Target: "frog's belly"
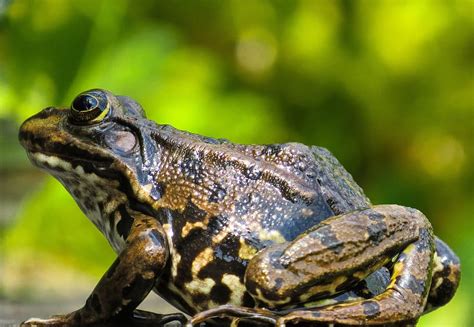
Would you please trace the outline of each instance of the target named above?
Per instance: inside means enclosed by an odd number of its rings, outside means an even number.
[[[225,236],[221,242],[213,244],[207,243],[211,239],[206,236],[200,238],[197,232],[193,241],[188,237],[186,242],[179,242],[170,247],[170,259],[166,269],[157,284],[156,292],[172,304],[186,313],[191,314],[223,304],[232,304],[238,306],[254,306],[253,298],[245,291],[244,279],[245,270],[249,259],[242,258],[239,252],[241,239],[230,235]]]
[[[216,282],[212,282],[209,280],[197,280],[190,285],[184,285],[184,289],[172,281],[160,280],[154,290],[157,294],[178,309],[189,315],[192,315],[205,310],[211,308],[224,304],[231,304],[237,306],[253,307],[255,304],[250,295],[246,292],[244,284],[237,278],[228,277]],[[228,302],[223,299],[224,296],[229,298]],[[228,285],[229,290],[221,285]],[[234,287],[231,290],[229,286]],[[198,289],[195,287],[203,287]]]

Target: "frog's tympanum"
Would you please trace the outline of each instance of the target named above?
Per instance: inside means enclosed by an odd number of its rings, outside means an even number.
[[[75,312],[46,319],[29,319],[24,326],[76,326],[128,321],[132,324],[149,323],[156,327],[174,320],[186,325],[228,326],[277,326],[329,324],[366,325],[389,324],[414,324],[421,315],[447,303],[455,293],[460,277],[459,259],[433,232],[429,221],[419,210],[397,205],[373,205],[335,157],[324,148],[294,143],[263,145],[243,145],[193,134],[148,120],[139,104],[127,97],[114,95],[105,90],[95,89],[77,95],[69,109],[48,108],[25,121],[21,127],[19,138],[32,162],[58,179],[75,199],[81,209],[105,236],[118,256],[92,292],[83,307]],[[187,322],[183,314],[153,314],[135,309],[151,290],[191,317]]]

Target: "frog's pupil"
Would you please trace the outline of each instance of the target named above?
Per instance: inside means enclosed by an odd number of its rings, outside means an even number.
[[[87,111],[95,108],[98,107],[98,101],[95,97],[88,95],[80,95],[74,100],[73,105],[74,109],[78,110],[79,111]]]

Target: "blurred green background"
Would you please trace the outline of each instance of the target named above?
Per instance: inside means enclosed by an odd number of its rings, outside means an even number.
[[[59,298],[77,290],[89,289],[113,260],[114,255],[103,237],[81,213],[71,198],[55,180],[31,166],[17,141],[18,126],[27,117],[50,105],[67,106],[78,92],[97,87],[133,97],[140,102],[153,120],[193,132],[243,143],[279,143],[293,141],[324,146],[331,150],[351,173],[374,203],[395,203],[418,208],[429,217],[436,231],[461,257],[463,277],[458,294],[449,305],[421,319],[420,326],[473,326],[474,253],[473,148],[474,115],[474,10],[472,1],[218,1],[174,1],[76,0],[0,1],[0,201],[0,303],[28,303],[51,297]]]

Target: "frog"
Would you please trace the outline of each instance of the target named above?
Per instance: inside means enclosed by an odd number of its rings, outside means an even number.
[[[32,163],[56,178],[73,197],[82,211],[107,239],[117,256],[80,309],[46,319],[32,318],[23,322],[21,326],[78,326],[115,324],[159,326],[171,323],[189,326],[235,326],[352,325],[415,324],[420,316],[446,304],[454,295],[460,280],[460,261],[454,252],[434,234],[429,220],[419,210],[395,204],[373,205],[348,172],[326,148],[295,143],[252,145],[199,135],[149,120],[140,104],[130,97],[117,95],[103,89],[91,89],[76,96],[69,107],[48,107],[25,121],[20,127],[19,139]],[[166,314],[146,312],[136,308],[152,290],[181,312]]]

